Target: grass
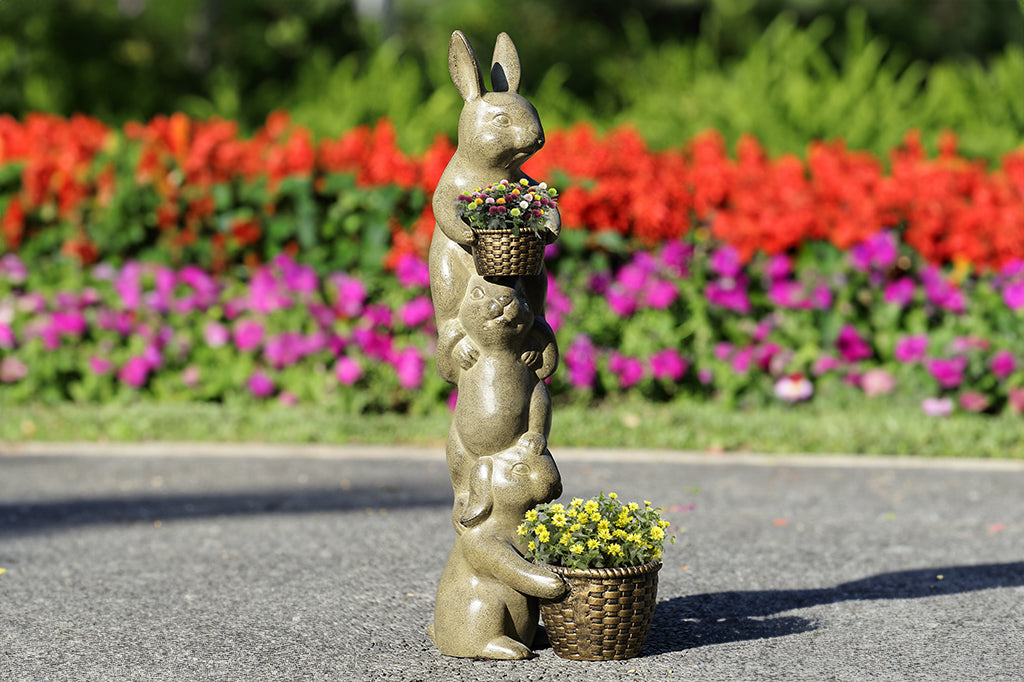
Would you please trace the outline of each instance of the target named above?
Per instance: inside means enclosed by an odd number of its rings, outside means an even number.
[[[958,414],[943,419],[923,417],[919,407],[872,400],[860,400],[855,407],[814,403],[793,407],[778,405],[732,411],[714,403],[680,400],[665,404],[610,401],[597,406],[567,405],[555,407],[551,443],[553,448],[570,446],[660,448],[718,452],[882,454],[1024,459],[1020,417]],[[327,408],[276,405],[249,407],[202,404],[166,404],[142,403],[124,406],[41,405],[0,407],[0,442],[63,441],[121,442],[169,441],[354,444],[405,444],[443,447],[451,419],[447,411],[418,416],[392,414],[355,416],[340,415]]]

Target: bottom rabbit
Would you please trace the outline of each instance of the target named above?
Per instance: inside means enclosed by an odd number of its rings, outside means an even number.
[[[516,530],[528,510],[537,504],[555,499],[561,494],[561,480],[556,466],[547,448],[518,444],[492,456],[479,457],[471,476],[469,498],[461,523],[465,530],[457,537],[439,584],[433,624],[427,630],[442,654],[458,657],[520,659],[534,656],[530,646],[536,633],[539,614],[538,598],[555,599],[567,590],[561,577],[525,560],[515,547]]]

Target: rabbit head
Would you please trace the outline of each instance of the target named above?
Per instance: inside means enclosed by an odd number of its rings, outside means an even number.
[[[520,61],[514,44],[506,33],[500,33],[497,38],[491,71],[492,91],[486,90],[479,63],[469,42],[462,32],[456,30],[452,35],[449,47],[449,69],[451,77],[465,104],[460,117],[458,131],[458,149],[472,156],[482,166],[505,169],[518,173],[522,164],[543,146],[545,138],[537,111],[527,100],[518,94],[521,77]]]
[[[508,279],[484,278],[475,274],[470,277],[466,294],[460,307],[459,318],[469,336],[485,348],[508,346],[510,342],[523,338],[531,329],[534,317],[524,293],[522,279],[516,278],[513,282]]]
[[[478,459],[470,479],[470,491],[466,509],[461,522],[466,528],[478,525],[488,519],[492,519],[510,532],[519,523],[526,512],[535,505],[557,498],[562,492],[561,479],[556,465],[549,451],[542,447],[532,448],[516,445],[491,456],[483,456]]]

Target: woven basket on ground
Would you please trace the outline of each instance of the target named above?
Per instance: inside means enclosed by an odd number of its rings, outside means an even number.
[[[558,601],[541,601],[541,613],[550,643],[557,656],[577,660],[617,660],[640,656],[648,634],[655,606],[660,562],[652,562],[641,566],[595,569],[575,569],[553,566],[544,566],[563,577],[569,585],[569,593]]]
[[[484,230],[474,229],[475,241],[472,248],[475,265],[478,274],[482,276],[530,276],[539,274],[543,263],[545,243],[530,229],[521,229],[518,235],[513,234],[511,228],[495,230]]]

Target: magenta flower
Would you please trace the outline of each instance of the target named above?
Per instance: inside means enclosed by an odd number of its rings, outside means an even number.
[[[806,295],[804,286],[798,282],[787,280],[776,280],[771,283],[768,290],[768,295],[769,299],[773,304],[784,308],[797,309],[808,309],[812,307],[812,303]]]
[[[964,391],[959,397],[958,401],[960,405],[965,411],[972,412],[982,412],[987,409],[990,403],[989,398],[983,393],[976,391]]]
[[[342,316],[348,318],[355,318],[361,313],[367,294],[366,287],[362,282],[343,273],[336,273],[329,278],[334,285],[338,296],[335,306],[336,311]]]
[[[429,271],[427,263],[416,256],[412,254],[404,254],[398,261],[396,265],[396,276],[399,282],[403,287],[410,288],[424,288],[429,286]]]
[[[99,356],[90,356],[89,361],[90,368],[96,375],[107,375],[113,368],[113,363],[107,359]]]
[[[17,255],[12,253],[8,253],[0,257],[0,277],[5,277],[10,284],[20,284],[26,282],[28,275],[28,269]]]
[[[738,374],[746,373],[750,368],[753,359],[754,351],[754,347],[746,347],[736,352],[731,359],[731,365],[734,372]]]
[[[812,371],[815,376],[821,376],[821,375],[834,370],[842,366],[842,362],[838,359],[829,355],[823,355],[816,360],[813,366]]]
[[[14,383],[21,380],[28,374],[28,367],[16,357],[12,356],[5,356],[0,362],[0,383]]]
[[[396,355],[392,362],[399,380],[399,385],[408,390],[418,389],[422,384],[425,366],[425,362],[417,349],[413,347],[407,347]]]
[[[949,398],[926,398],[922,403],[922,410],[927,416],[936,417],[945,417],[951,414],[953,409],[953,401]]]
[[[648,307],[657,310],[663,310],[669,307],[676,299],[678,295],[678,291],[675,285],[671,281],[657,279],[653,279],[645,291],[643,296],[644,302]]]
[[[895,235],[888,231],[882,231],[874,235],[863,242],[852,247],[849,252],[849,259],[854,268],[864,272],[872,270],[887,270],[895,263],[898,253]]]
[[[657,352],[650,357],[648,362],[650,367],[652,376],[657,379],[666,379],[677,383],[684,375],[688,366],[686,359],[675,349],[669,348]]]
[[[765,274],[773,281],[782,280],[790,276],[793,270],[790,258],[784,254],[778,254],[770,257],[765,265]]]
[[[340,383],[347,385],[351,385],[361,379],[364,373],[362,367],[358,361],[347,356],[343,356],[338,359],[335,368],[335,374]]]
[[[884,299],[886,303],[902,306],[908,305],[913,299],[916,289],[916,285],[912,279],[907,277],[902,277],[886,285],[884,293]]]
[[[431,300],[426,296],[419,296],[404,304],[399,311],[399,317],[404,325],[411,328],[416,327],[433,318],[434,312]]]
[[[707,284],[705,288],[705,295],[711,304],[744,314],[748,314],[752,308],[745,288],[746,280],[721,279]]]
[[[578,334],[566,349],[565,358],[570,383],[577,388],[591,388],[595,384],[597,369],[596,361],[597,357],[597,352],[589,337],[584,334]]]
[[[607,290],[606,299],[609,307],[617,316],[625,318],[630,316],[635,312],[637,305],[635,297],[618,285],[613,285]]]
[[[740,273],[742,265],[739,256],[739,252],[731,246],[726,245],[717,249],[710,255],[709,262],[710,269],[719,275],[724,278],[736,278]]]
[[[262,398],[270,396],[275,391],[275,385],[271,378],[261,371],[257,370],[248,378],[247,386],[250,391],[255,397]]]
[[[640,381],[643,377],[643,365],[639,359],[632,357],[622,355],[617,352],[612,352],[609,356],[609,370],[617,376],[621,388],[626,389],[631,387]]]
[[[1002,292],[1002,296],[1005,303],[1011,310],[1016,311],[1024,308],[1024,279],[1015,279],[1004,286]]]
[[[379,304],[367,305],[363,312],[364,319],[372,326],[387,327],[391,327],[393,320],[392,312],[387,306]]]
[[[666,242],[662,247],[659,254],[662,263],[670,272],[679,277],[686,278],[689,276],[689,265],[693,257],[694,249],[692,245],[682,240]]]
[[[264,345],[263,354],[266,361],[277,370],[294,365],[302,358],[305,341],[301,334],[294,332],[282,332],[269,338]]]
[[[916,362],[924,359],[928,344],[928,337],[923,336],[911,336],[902,338],[895,346],[894,355],[897,361],[904,363]]]
[[[149,361],[142,355],[131,357],[121,369],[118,373],[118,378],[121,382],[134,388],[138,388],[144,385],[148,379],[149,372],[151,368]]]
[[[393,350],[393,344],[392,337],[386,333],[362,328],[352,331],[352,338],[354,342],[364,354],[371,358],[379,360],[387,360],[392,356]]]
[[[0,349],[13,349],[16,343],[16,339],[13,330],[7,324],[0,322]]]
[[[889,372],[880,368],[874,368],[865,372],[860,378],[860,385],[866,396],[872,397],[891,393],[895,387],[895,377]]]
[[[960,385],[963,380],[963,373],[967,365],[967,360],[964,356],[945,359],[939,358],[930,360],[927,364],[928,371],[939,384],[942,388],[954,388]]]
[[[142,296],[141,281],[142,269],[140,264],[133,262],[124,264],[113,283],[113,287],[119,296],[123,309],[134,310],[142,306]]]
[[[264,332],[264,328],[259,322],[249,319],[238,320],[234,326],[233,333],[233,339],[236,346],[239,350],[244,352],[254,350],[262,343]]]
[[[620,285],[628,292],[632,294],[637,294],[646,288],[651,275],[650,271],[634,263],[631,263],[621,268],[615,281]]]
[[[957,314],[963,313],[966,307],[966,302],[963,292],[943,278],[939,270],[934,266],[930,266],[921,272],[921,278],[924,284],[926,296],[930,302],[937,306]]]
[[[836,341],[836,346],[842,359],[846,362],[854,362],[872,357],[872,352],[871,348],[868,344],[858,333],[855,328],[850,325],[844,325],[840,332]]]
[[[995,353],[990,362],[990,368],[995,376],[1000,380],[1004,379],[1016,369],[1016,362],[1013,354],[1010,351],[1002,350]]]
[[[572,301],[564,294],[554,278],[549,271],[548,276],[548,292],[547,303],[545,313],[545,318],[551,328],[554,332],[558,332],[562,327],[565,316],[571,312],[573,307]]]

